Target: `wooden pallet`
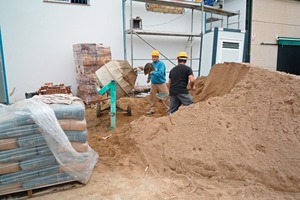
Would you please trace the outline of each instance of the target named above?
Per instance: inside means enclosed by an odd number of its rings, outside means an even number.
[[[84,186],[85,185],[75,181],[67,181],[69,182],[64,182],[57,184],[58,183],[55,184],[47,185],[29,190],[17,191],[12,194],[6,194],[0,195],[0,199],[6,200],[10,199],[14,199],[18,200],[27,199],[32,197],[36,197],[54,193],[62,191],[64,191],[77,188]]]

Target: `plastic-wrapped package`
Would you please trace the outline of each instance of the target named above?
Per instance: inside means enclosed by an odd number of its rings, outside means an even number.
[[[7,106],[3,105],[0,106],[0,195],[8,194],[26,190],[29,190],[51,185],[59,184],[71,181],[78,181],[85,184],[87,183],[98,160],[98,154],[88,145],[87,141],[88,133],[86,129],[85,112],[85,107],[81,102],[75,101],[66,101],[70,104],[59,104],[51,102],[53,104],[45,104],[45,97],[35,96],[33,98],[20,101],[12,105]],[[55,97],[50,100],[55,102]]]

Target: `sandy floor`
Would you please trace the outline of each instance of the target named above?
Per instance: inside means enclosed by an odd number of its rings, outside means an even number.
[[[236,200],[247,199],[261,199],[265,200],[276,199],[300,199],[300,77],[241,64],[228,63],[215,66],[208,77],[202,77],[197,80],[197,90],[192,92],[195,103],[188,107],[183,107],[177,112],[171,116],[166,116],[167,108],[159,101],[157,107],[158,112],[151,117],[144,116],[149,107],[148,98],[120,98],[118,104],[122,106],[131,105],[132,111],[132,116],[127,116],[123,113],[117,113],[117,129],[109,132],[110,119],[107,113],[96,119],[96,108],[87,108],[86,113],[89,135],[89,144],[100,156],[99,162],[95,168],[90,181],[82,187],[36,197],[34,199],[50,200],[55,199],[114,199],[118,200],[129,199],[232,199]]]

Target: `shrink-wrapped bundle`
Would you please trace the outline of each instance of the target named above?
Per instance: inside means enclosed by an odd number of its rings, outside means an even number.
[[[1,105],[0,108],[0,195],[8,194],[73,181],[78,181],[82,183],[87,183],[91,175],[92,171],[98,160],[98,155],[93,149],[89,147],[87,140],[88,134],[86,127],[85,112],[85,108],[83,103],[79,98],[64,94],[60,95],[50,95],[34,96],[33,98],[20,101],[12,105],[7,106]]]

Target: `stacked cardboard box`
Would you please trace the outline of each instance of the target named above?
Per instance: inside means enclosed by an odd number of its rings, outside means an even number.
[[[97,92],[96,88],[99,84],[95,72],[105,64],[111,61],[111,52],[110,47],[102,44],[88,43],[84,43],[78,44],[73,45],[73,51],[74,57],[77,76],[76,80],[78,85],[77,88],[77,96],[81,98],[87,106],[88,105],[95,104],[101,100],[101,96]]]

